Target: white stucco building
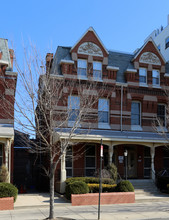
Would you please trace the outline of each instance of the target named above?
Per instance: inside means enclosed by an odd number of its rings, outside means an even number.
[[[169,16],[168,14],[167,21],[167,25],[164,29],[162,25],[159,29],[154,30],[145,40],[145,42],[151,37],[154,41],[161,52],[167,63],[169,60]]]

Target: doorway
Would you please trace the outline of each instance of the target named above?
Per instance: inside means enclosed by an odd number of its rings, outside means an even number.
[[[137,178],[137,152],[135,147],[128,147],[126,148],[128,152],[127,159],[127,177],[130,178]]]

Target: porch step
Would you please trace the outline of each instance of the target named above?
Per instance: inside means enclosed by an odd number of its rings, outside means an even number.
[[[136,203],[147,202],[152,202],[165,201],[169,201],[169,195],[165,194],[160,192],[153,181],[154,180],[148,179],[141,180],[137,179],[138,180],[129,180],[133,185],[135,189],[135,201]]]

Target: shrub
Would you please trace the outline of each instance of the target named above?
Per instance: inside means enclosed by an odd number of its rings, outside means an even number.
[[[167,185],[169,182],[169,177],[163,176],[160,177],[159,175],[156,180],[156,184],[158,188],[162,191],[165,190],[163,191],[167,190]]]
[[[14,202],[15,202],[17,197],[18,191],[18,190],[13,184],[9,183],[0,183],[0,198],[7,197],[14,197]]]
[[[117,184],[116,186],[116,184],[112,185],[108,184],[102,184],[102,192],[115,192]],[[98,193],[99,191],[99,184],[87,184],[89,188],[89,192],[92,193]]]
[[[117,168],[115,164],[113,162],[112,164],[107,166],[107,170],[108,170],[111,176],[111,177],[114,181],[115,183],[117,180]]]
[[[127,180],[122,180],[124,181],[119,182],[117,185],[116,191],[119,192],[134,192],[134,188],[132,184],[130,184],[132,183]]]
[[[99,178],[93,177],[71,177],[73,178],[69,178],[66,180],[66,184],[67,184],[77,181],[82,181],[88,184],[89,183],[97,183],[95,184],[99,183]],[[115,183],[114,180],[107,178],[102,178],[102,184],[109,184],[111,185]]]
[[[71,194],[85,194],[89,192],[89,189],[86,183],[82,181],[73,181],[75,182],[70,182],[70,183],[66,185],[66,198],[70,200],[71,198]]]
[[[9,178],[9,174],[8,170],[4,164],[3,164],[0,169],[0,182],[8,182]]]

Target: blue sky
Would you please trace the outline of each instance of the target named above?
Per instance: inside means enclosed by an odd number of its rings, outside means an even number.
[[[9,44],[12,42],[14,48],[19,59],[22,57],[22,51],[23,41],[26,46],[30,39],[40,51],[42,56],[45,56],[45,52],[55,52],[58,45],[67,46],[72,46],[82,35],[88,27],[93,26],[95,30],[103,42],[107,49],[119,50],[120,51],[132,52],[143,44],[144,40],[154,29],[159,28],[162,24],[165,28],[167,24],[167,16],[169,13],[169,1],[165,0],[161,1],[157,0],[143,0],[139,1],[135,0],[104,0],[64,0],[60,1],[56,0],[31,0],[27,1],[15,0],[16,1],[9,0],[1,2],[1,24],[0,37],[9,39]]]

